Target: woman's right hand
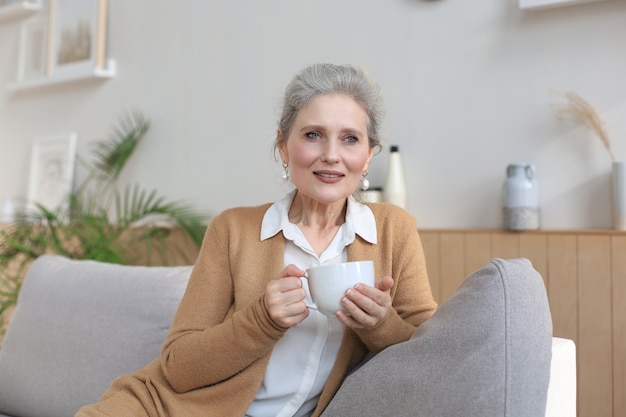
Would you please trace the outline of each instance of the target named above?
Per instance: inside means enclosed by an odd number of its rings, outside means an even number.
[[[301,278],[306,274],[294,265],[290,264],[275,278],[267,284],[265,291],[264,304],[274,322],[278,325],[285,328],[293,327],[305,319],[308,315],[309,311],[304,302],[306,293],[303,287]]]

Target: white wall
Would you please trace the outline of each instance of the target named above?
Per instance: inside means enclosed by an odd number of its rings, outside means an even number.
[[[71,131],[79,133],[78,153],[85,155],[92,140],[104,137],[123,111],[137,109],[147,113],[154,125],[126,172],[126,180],[157,189],[168,198],[183,199],[214,213],[231,206],[256,204],[279,198],[286,190],[280,179],[280,169],[271,152],[282,90],[291,77],[305,65],[320,61],[363,64],[382,86],[388,114],[384,128],[386,143],[400,145],[410,192],[408,208],[424,228],[501,227],[500,202],[505,166],[513,162],[534,162],[542,188],[542,228],[611,228],[610,160],[600,141],[575,124],[559,121],[554,115],[555,90],[573,90],[592,102],[605,119],[619,158],[626,158],[626,0],[614,0],[535,11],[521,11],[514,0],[453,1],[449,0],[320,0],[313,2],[292,1],[196,0],[109,0],[109,51],[119,71],[113,80],[60,85],[13,94],[0,89],[0,197],[24,198],[27,191],[31,145],[35,137]],[[0,87],[16,81],[20,21],[0,23]],[[383,184],[387,153],[377,155],[369,173],[373,184]]]

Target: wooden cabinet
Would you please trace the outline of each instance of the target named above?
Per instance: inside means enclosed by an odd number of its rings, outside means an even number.
[[[550,303],[555,336],[573,339],[577,347],[578,415],[599,417],[626,416],[626,233],[615,231],[543,231],[516,233],[498,230],[420,230],[434,295],[438,302],[444,302],[458,287],[465,277],[494,258],[528,258],[544,279]]]
[[[420,230],[434,297],[440,304],[453,294],[466,276],[486,264],[493,258],[528,258],[544,279],[549,299],[555,336],[574,339],[577,349],[578,415],[598,417],[626,417],[626,232],[606,231],[543,231],[516,233],[499,230],[432,230]],[[186,242],[182,233],[172,232],[170,243],[179,242],[175,256],[168,259],[170,265],[184,265],[196,256],[198,249]],[[160,264],[163,260],[153,259],[153,264]]]

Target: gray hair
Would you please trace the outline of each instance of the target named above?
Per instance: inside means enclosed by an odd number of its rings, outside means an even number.
[[[369,144],[370,148],[381,148],[380,127],[384,114],[383,100],[378,85],[366,75],[364,71],[348,65],[339,65],[322,63],[312,65],[304,69],[294,77],[285,90],[282,113],[278,126],[282,133],[282,137],[276,139],[274,146],[275,150],[280,143],[287,140],[294,120],[300,109],[304,108],[316,98],[323,95],[342,94],[352,98],[364,109],[368,117],[368,123],[367,127]]]

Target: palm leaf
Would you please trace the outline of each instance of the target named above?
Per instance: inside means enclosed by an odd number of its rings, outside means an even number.
[[[100,179],[107,183],[117,180],[124,167],[149,129],[150,123],[142,114],[138,113],[128,114],[120,120],[120,125],[113,128],[112,134],[110,139],[97,142],[95,148],[94,153],[97,159],[94,166]]]
[[[91,161],[78,157],[78,161],[87,171],[87,175],[68,198],[68,204],[56,210],[38,204],[34,211],[20,215],[17,223],[8,230],[0,231],[0,271],[7,271],[10,264],[16,274],[14,278],[4,276],[4,272],[0,272],[0,336],[7,323],[1,315],[16,302],[22,278],[25,270],[35,258],[45,253],[57,254],[76,259],[87,259],[120,264],[135,263],[136,259],[146,259],[149,265],[152,261],[152,251],[158,251],[161,261],[167,264],[170,254],[178,250],[167,238],[174,226],[180,228],[196,247],[200,246],[208,219],[208,215],[196,211],[184,202],[168,202],[154,190],[146,191],[137,185],[127,186],[121,191],[118,186],[119,176],[145,136],[151,123],[142,113],[125,114],[112,130],[108,138],[95,142]]]

